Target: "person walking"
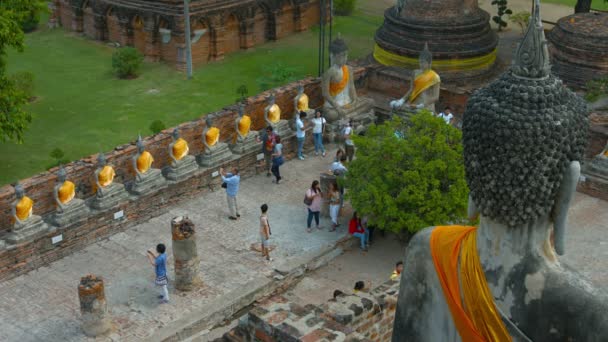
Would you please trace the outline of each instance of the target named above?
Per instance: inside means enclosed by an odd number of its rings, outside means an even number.
[[[282,145],[280,136],[276,136],[276,142],[272,156],[272,167],[271,169],[272,173],[275,177],[276,178],[275,183],[278,184],[282,178],[280,175],[280,167],[284,162],[282,151],[283,145]]]
[[[220,173],[223,181],[226,185],[226,192],[229,211],[230,214],[229,219],[233,220],[237,220],[240,216],[239,209],[238,211],[237,197],[240,181],[239,170],[234,166],[231,173],[226,173],[224,169],[220,167]]]
[[[303,160],[304,160],[305,157],[303,153],[303,148],[305,140],[305,125],[303,121],[303,120],[306,116],[306,112],[300,112],[298,117],[297,115],[296,120],[296,127],[297,149],[297,155],[298,159]]]
[[[321,208],[322,194],[318,180],[314,180],[310,188],[306,192],[305,196],[308,201],[308,209],[307,228],[307,232],[312,232],[311,227],[312,220],[314,216],[317,230],[323,229],[319,224],[319,217]]]
[[[262,152],[264,156],[266,171],[267,169],[267,176],[269,177],[271,176],[272,156],[276,142],[277,135],[273,132],[273,127],[269,125],[266,129],[264,134],[263,134],[261,140],[259,136],[256,136],[256,142],[262,142]]]
[[[349,223],[349,234],[360,239],[360,245],[362,251],[367,251],[368,241],[368,231],[361,226],[361,220],[358,218],[356,210],[353,214],[352,218]]]
[[[326,121],[324,117],[322,117],[321,113],[318,109],[315,113],[315,117],[311,120],[313,124],[313,134],[315,150],[315,155],[318,155],[321,151],[323,158],[327,155],[323,143],[323,137]]]
[[[329,185],[328,199],[329,201],[329,212],[332,222],[332,228],[329,230],[334,232],[339,225],[338,219],[341,206],[341,196],[336,183],[332,182]]]
[[[268,204],[264,204],[261,206],[260,227],[260,234],[261,244],[262,256],[265,257],[266,261],[272,261],[269,255],[269,247],[268,243],[271,233],[270,227],[267,214],[268,208]]]
[[[165,255],[166,247],[164,244],[161,243],[156,246],[156,251],[149,249],[147,252],[147,256],[149,261],[155,268],[155,285],[160,287],[160,293],[159,297],[161,305],[169,302],[169,296],[167,287],[168,283],[166,272],[166,253]]]
[[[353,127],[353,122],[351,119],[347,124],[343,131],[343,136],[345,145],[345,154],[349,162],[351,162],[354,157],[355,150],[355,146],[353,141],[352,138],[353,132],[354,134]]]

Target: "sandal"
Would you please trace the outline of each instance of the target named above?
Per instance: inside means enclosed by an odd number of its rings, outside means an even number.
[[[310,233],[312,232],[312,229],[308,228],[307,227],[307,232]]]

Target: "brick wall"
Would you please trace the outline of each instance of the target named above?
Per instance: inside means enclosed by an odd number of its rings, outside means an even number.
[[[88,7],[83,10],[83,22],[84,32],[85,36],[91,39],[95,39],[96,35],[95,23],[93,11],[92,7]]]
[[[15,246],[0,247],[0,280],[10,278],[49,263],[117,232],[161,214],[168,208],[178,203],[208,191],[209,186],[219,182],[218,178],[212,179],[210,174],[222,165],[218,165],[212,169],[200,169],[192,178],[170,186],[157,193],[142,197],[132,197],[125,203],[106,212],[93,212],[83,220],[49,233],[32,241],[27,241]],[[56,210],[52,193],[56,178],[56,168],[20,181],[27,195],[35,201],[33,213],[47,219]],[[310,78],[274,89],[277,104],[283,109],[282,119],[291,119],[293,115],[293,99],[297,93],[297,85],[302,84],[310,98],[312,107],[322,106],[319,81]],[[96,168],[96,154],[65,165],[68,179],[77,185],[77,198],[89,199],[93,196],[94,172]],[[136,148],[134,142],[117,147],[106,155],[108,163],[114,166],[116,173],[115,182],[127,184],[135,180],[131,164]],[[169,164],[168,147],[171,142],[171,133],[173,129],[168,129],[160,133],[143,139],[145,147],[155,158],[153,167],[161,169]],[[201,135],[205,125],[204,117],[179,125],[181,137],[188,141],[191,155],[199,155],[203,150]],[[207,114],[214,116],[213,124],[221,130],[221,141],[231,142],[235,135],[234,122],[237,116],[236,108],[228,107],[224,110]],[[0,188],[0,235],[9,231],[12,226],[10,213],[15,198],[13,186],[8,185]],[[265,126],[263,114],[269,92],[246,99],[246,113],[252,117],[252,130],[260,130]],[[258,152],[254,152],[229,162],[223,166],[237,165],[242,171],[243,178],[256,174],[256,156]],[[295,149],[295,141],[284,141],[287,156]],[[51,246],[50,237],[63,233],[63,242]],[[113,212],[124,210],[125,219],[113,220]]]
[[[343,295],[320,306],[310,305],[301,305],[291,302],[283,296],[277,295],[264,300],[257,305],[248,313],[247,322],[227,333],[215,342],[222,342],[226,341],[235,342],[261,341],[266,342],[299,341],[313,342],[318,341],[363,341],[386,342],[391,341],[399,286],[399,281],[388,281],[375,289],[370,293],[360,293],[349,295]]]

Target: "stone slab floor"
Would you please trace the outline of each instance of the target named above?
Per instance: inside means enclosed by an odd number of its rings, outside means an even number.
[[[283,260],[293,260],[318,252],[331,245],[345,233],[329,233],[327,229],[309,234],[305,232],[305,209],[302,203],[303,193],[320,171],[329,167],[331,151],[326,158],[312,156],[305,161],[290,161],[283,166],[284,184],[273,185],[270,178],[260,175],[243,181],[239,196],[242,218],[236,222],[228,221],[224,193],[222,189],[185,203],[165,214],[87,248],[68,257],[20,277],[0,283],[0,341],[80,341],[87,340],[79,329],[79,306],[76,288],[80,277],[88,273],[98,274],[106,278],[106,295],[116,330],[104,340],[131,341],[145,340],[172,321],[196,311],[211,300],[243,287],[256,278],[270,276],[273,272],[273,267]],[[330,298],[334,289],[349,290],[355,280],[371,280],[374,287],[388,278],[396,259],[402,258],[405,248],[390,235],[383,238],[377,234],[378,243],[365,255],[355,248],[307,277],[288,294],[304,302],[321,303]],[[145,251],[161,241],[167,244],[170,257],[170,219],[178,215],[188,215],[197,225],[202,276],[205,286],[195,292],[182,295],[170,288],[171,304],[158,306],[156,298],[157,292],[153,285],[153,270],[145,258]],[[566,256],[559,259],[578,270],[601,288],[608,280],[608,269],[604,266],[608,258],[608,203],[577,192],[570,214]],[[269,202],[274,244],[278,246],[274,253],[275,261],[269,265],[264,263],[259,255],[249,249],[251,243],[257,241],[259,204]],[[170,277],[173,273],[171,257],[168,262]]]
[[[148,222],[131,228],[50,265],[11,280],[0,283],[0,341],[78,341],[87,340],[80,330],[79,319],[80,315],[77,288],[80,277],[90,273],[104,276],[108,304],[116,330],[104,340],[134,341],[145,340],[170,322],[194,312],[212,299],[241,288],[254,279],[273,275],[273,268],[286,259],[295,260],[325,249],[344,236],[345,231],[331,233],[327,231],[328,221],[322,219],[325,230],[306,233],[306,209],[302,202],[304,193],[314,179],[318,179],[319,172],[328,169],[334,152],[330,152],[326,158],[310,156],[305,162],[297,160],[286,163],[282,168],[284,180],[278,186],[263,174],[242,181],[238,199],[242,217],[236,222],[229,220],[224,189],[219,188],[214,192],[185,203]],[[157,289],[153,286],[154,270],[145,257],[146,250],[163,241],[168,247],[168,275],[173,276],[170,225],[170,219],[179,215],[189,216],[196,225],[198,246],[204,287],[192,293],[177,294],[170,283],[171,304],[158,306]],[[259,241],[259,206],[268,202],[272,232],[272,243],[278,246],[273,252],[274,262],[266,264],[259,253],[250,250],[250,244]]]

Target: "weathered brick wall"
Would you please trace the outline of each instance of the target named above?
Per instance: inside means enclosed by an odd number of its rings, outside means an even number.
[[[91,39],[94,39],[96,35],[96,31],[94,23],[94,16],[92,7],[88,7],[83,10],[83,22],[84,32],[85,36]]]
[[[113,42],[121,42],[121,37],[120,26],[118,17],[114,14],[111,14],[107,16],[107,18],[106,22],[108,33],[108,41]]]
[[[309,304],[304,306],[291,302],[283,296],[277,295],[262,301],[248,313],[248,319],[247,323],[236,328],[214,342],[238,342],[261,341],[265,342],[304,341],[310,342],[321,341],[369,341],[380,342],[391,341],[399,286],[399,281],[388,281],[369,293],[360,293],[349,295],[343,295],[322,305],[318,306]]]

